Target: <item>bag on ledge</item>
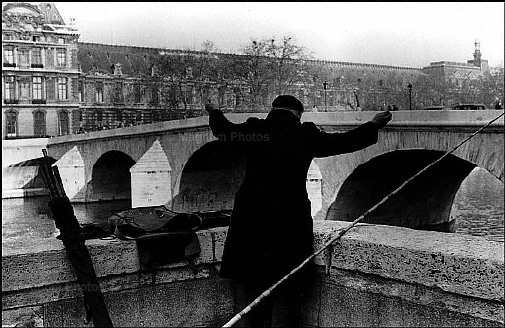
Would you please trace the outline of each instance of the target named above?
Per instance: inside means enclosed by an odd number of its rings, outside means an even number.
[[[192,266],[192,262],[200,252],[199,241],[195,232],[200,229],[205,229],[229,225],[231,210],[202,212],[203,213],[181,213],[172,211],[162,205],[150,207],[144,207],[120,211],[113,211],[105,225],[91,224],[81,224],[83,239],[91,239],[112,237],[124,240],[136,240],[141,267],[145,269],[152,269],[162,265],[185,260]]]
[[[197,214],[191,213],[180,213],[169,210],[161,204],[160,206],[146,207],[131,209],[119,212],[114,211],[108,220],[108,231],[120,239],[135,239],[146,234],[183,231],[194,231],[198,229],[202,223],[202,219]]]
[[[197,214],[189,213],[179,213],[172,211],[161,205],[162,206],[136,208],[119,212],[115,212],[108,218],[108,231],[118,238],[123,240],[132,239],[136,241],[141,267],[150,270],[160,266],[179,261],[187,261],[194,271],[193,260],[197,257],[200,252],[200,246],[198,238],[195,232],[202,223],[202,219]]]

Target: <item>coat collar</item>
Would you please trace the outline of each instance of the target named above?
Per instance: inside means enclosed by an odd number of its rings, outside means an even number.
[[[297,117],[290,112],[289,111],[277,109],[278,110],[271,110],[267,116],[267,121],[271,121],[276,123],[280,123],[282,125],[291,125],[297,123],[301,122],[300,121]]]

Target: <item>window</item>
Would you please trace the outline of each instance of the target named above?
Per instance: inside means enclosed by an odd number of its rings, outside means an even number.
[[[95,101],[98,103],[102,103],[103,101],[103,83],[101,82],[96,82],[95,89]]]
[[[194,92],[193,90],[193,86],[189,85],[186,88],[186,100],[188,104],[193,104],[194,102],[193,96]],[[156,90],[156,101],[158,101],[158,90]]]
[[[159,103],[159,86],[157,85],[153,85],[151,89],[151,104],[158,105]],[[188,91],[188,102],[192,104],[190,94]]]
[[[242,96],[240,91],[241,90],[236,88],[234,91],[235,95],[235,106],[237,106],[241,105]]]
[[[94,111],[94,119],[99,122],[101,122],[103,120],[103,116],[102,111],[98,109]]]
[[[209,89],[208,87],[204,87],[202,91],[202,103],[205,103],[205,99],[206,100],[210,98],[209,95]]]
[[[116,109],[115,114],[115,120],[120,122],[123,121],[123,114],[121,109]]]
[[[34,119],[33,117],[34,123],[34,136],[37,137],[45,137],[46,135],[46,116],[44,112],[39,110],[40,111],[36,111],[33,113]]]
[[[59,135],[68,135],[69,133],[69,116],[67,112],[65,111],[60,111],[58,115],[59,129]]]
[[[123,83],[121,82],[116,82],[115,85],[115,102],[118,103],[122,103],[123,101]]]
[[[116,75],[122,75],[122,68],[121,63],[120,65],[119,63],[114,65],[114,69],[113,74]]]
[[[30,96],[30,84],[28,79],[28,81],[24,80],[18,82],[19,88],[19,97],[25,99],[29,98]]]
[[[66,64],[66,50],[64,49],[57,49],[57,66],[65,66]]]
[[[39,42],[40,40],[40,36],[36,35],[32,36],[33,43],[34,42]]]
[[[135,84],[134,87],[134,102],[136,103],[140,103],[141,101],[141,86],[139,84]]]
[[[8,47],[4,48],[4,66],[8,66],[7,67],[11,66],[15,66],[14,59],[14,51],[12,47]]]
[[[35,100],[39,100],[43,99],[42,92],[42,77],[38,77],[36,75],[33,79],[32,98]]]
[[[41,49],[39,48],[35,48],[33,49],[32,50],[32,65],[30,66],[35,67],[41,68],[43,67],[42,62],[41,53]]]
[[[5,78],[4,87],[4,97],[5,103],[10,103],[15,100],[15,90],[14,86],[15,80],[14,82],[14,77],[10,76],[8,76]]]
[[[65,39],[63,38],[58,38],[58,44],[65,44]]]
[[[193,78],[193,68],[191,67],[187,67],[186,72],[186,78]]]
[[[18,117],[18,116],[17,112],[11,110],[11,111],[6,112],[6,129],[7,137],[17,137]]]
[[[84,81],[80,80],[78,82],[78,88],[79,100],[80,102],[84,102]]]
[[[4,36],[4,40],[14,40],[14,36],[11,34],[5,34]]]
[[[20,65],[26,66],[29,65],[29,51],[26,49],[22,49],[18,51],[20,52],[19,53]]]
[[[58,99],[61,100],[66,100],[67,98],[67,78],[58,78],[57,83]]]

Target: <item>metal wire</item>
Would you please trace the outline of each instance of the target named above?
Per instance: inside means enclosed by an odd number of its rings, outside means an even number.
[[[400,185],[400,186],[387,195],[380,201],[361,215],[346,227],[338,231],[337,235],[329,240],[323,247],[305,259],[302,263],[292,270],[273,285],[262,293],[258,297],[221,327],[231,327],[246,314],[264,298],[268,296],[275,288],[294,274],[338,240],[353,227],[381,205],[385,203],[388,199],[399,191],[418,176],[450,154],[494,122],[501,118],[505,113],[502,113],[466,138],[451,150],[443,155],[439,158],[419,171]]]

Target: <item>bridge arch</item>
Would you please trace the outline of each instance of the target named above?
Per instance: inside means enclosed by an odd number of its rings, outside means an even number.
[[[230,210],[233,208],[234,198],[236,192],[240,186],[245,175],[245,156],[243,152],[229,144],[215,140],[205,144],[191,155],[184,166],[179,178],[176,183],[175,188],[174,197],[172,201],[172,208],[177,211],[197,211]]]
[[[456,194],[461,184],[476,165],[453,155],[449,155],[443,160],[420,175],[368,216],[361,222],[447,231],[452,230],[453,226],[449,224],[451,208]],[[408,149],[388,152],[375,157],[362,164],[358,165],[354,170],[344,181],[339,189],[335,200],[329,207],[326,218],[330,220],[353,221],[416,173],[442,156],[445,152],[434,150]]]
[[[233,207],[235,194],[239,188],[245,175],[246,160],[245,155],[241,150],[231,145],[214,140],[199,148],[189,159],[184,167],[175,187],[177,195],[172,199],[172,208],[177,211],[231,210]],[[311,211],[313,216],[322,208],[322,174],[316,162],[312,161],[307,174],[306,186],[308,195],[312,206]]]
[[[128,155],[120,151],[112,150],[101,155],[92,167],[92,177],[87,189],[87,201],[99,201],[125,199],[131,199],[131,178],[129,169],[135,164],[135,161]]]

